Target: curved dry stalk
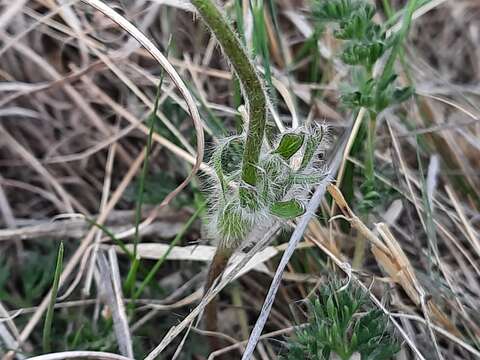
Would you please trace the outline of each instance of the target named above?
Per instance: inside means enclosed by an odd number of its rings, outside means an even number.
[[[194,99],[187,87],[182,80],[175,69],[168,60],[152,42],[137,28],[125,18],[119,14],[100,0],[81,0],[85,3],[95,8],[120,26],[139,42],[159,63],[177,87],[185,100],[194,124],[196,134],[197,146],[196,148],[197,152],[194,166],[189,174],[180,185],[163,200],[161,206],[167,205],[183,188],[185,188],[199,169],[203,159],[204,149],[204,134],[201,119]]]

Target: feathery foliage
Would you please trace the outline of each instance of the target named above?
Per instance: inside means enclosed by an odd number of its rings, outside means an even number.
[[[334,354],[343,360],[348,360],[355,354],[363,360],[385,360],[390,359],[399,351],[400,347],[388,323],[388,319],[380,310],[369,307],[368,300],[363,292],[350,284],[346,287],[341,287],[338,281],[332,281],[321,289],[317,297],[312,301],[308,303],[309,315],[309,323],[304,327],[299,327],[295,335],[288,340],[287,351],[283,358],[287,360],[301,359],[316,360],[330,360]]]

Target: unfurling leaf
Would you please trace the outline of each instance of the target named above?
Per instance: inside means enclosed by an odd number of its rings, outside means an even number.
[[[259,201],[259,196],[258,196],[256,188],[255,188],[245,183],[240,185],[239,190],[239,194],[240,204],[242,208],[247,208],[253,210],[258,210],[260,206]]]
[[[395,89],[392,95],[392,102],[397,103],[397,104],[407,100],[408,99],[413,95],[415,91],[413,87],[409,86],[401,88]]]
[[[235,241],[244,239],[246,235],[251,229],[252,223],[247,218],[242,215],[242,211],[235,206],[234,201],[226,205],[219,214],[218,221],[218,229],[223,239],[233,240]]]

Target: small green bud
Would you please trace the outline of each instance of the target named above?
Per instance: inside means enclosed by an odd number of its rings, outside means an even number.
[[[229,149],[233,148],[234,142],[239,142],[239,147],[243,149],[243,140],[241,136],[232,136],[232,137],[224,139],[215,150],[213,153],[210,161],[218,179],[222,192],[222,196],[225,200],[228,184],[230,180],[228,176],[229,172],[229,166],[225,166],[225,159],[229,154]]]
[[[247,208],[253,210],[258,210],[260,207],[259,201],[259,197],[257,193],[256,188],[252,186],[245,183],[242,183],[239,188],[239,194],[240,204],[242,208]]]
[[[311,134],[307,136],[306,143],[304,148],[304,152],[301,164],[299,170],[304,170],[312,160],[320,144],[324,138],[324,131],[323,127],[319,127],[321,128],[315,131]]]
[[[375,41],[376,42],[364,43],[349,43],[344,49],[341,55],[341,58],[344,63],[351,65],[362,65],[368,68],[372,67],[379,58],[384,54],[385,48],[383,42]]]
[[[245,239],[252,227],[252,223],[246,218],[242,215],[242,211],[232,202],[229,202],[224,208],[220,210],[218,217],[218,229],[223,239],[231,241],[232,239],[236,242]]]

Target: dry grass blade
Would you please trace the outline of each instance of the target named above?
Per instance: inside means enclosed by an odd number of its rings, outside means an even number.
[[[147,259],[153,259],[157,260],[168,254],[165,260],[188,261],[194,261],[211,262],[217,247],[204,245],[180,246],[175,246],[170,249],[170,246],[166,244],[158,244],[142,243],[137,245],[137,253],[140,258]],[[243,268],[235,277],[235,279],[247,273],[253,269],[254,270],[269,274],[270,272],[264,263],[271,259],[282,251],[283,247],[269,246],[255,254]],[[233,256],[230,265],[230,269],[240,262],[246,255],[242,253],[238,253]],[[300,281],[308,278],[297,274],[289,274],[291,279],[295,279]],[[113,247],[118,253],[123,252],[118,246]],[[130,243],[125,246],[129,250],[134,249]],[[228,275],[227,271],[224,276]]]
[[[38,356],[30,357],[29,360],[54,360],[77,359],[103,360],[132,360],[132,358],[125,357],[120,355],[111,353],[95,351],[66,351],[64,352],[52,353]]]
[[[17,315],[10,315],[1,302],[0,303],[0,319],[1,317],[0,326],[0,338],[5,347],[9,349],[14,349],[18,348],[18,344],[17,339],[19,335],[18,331],[12,319]],[[9,352],[3,357],[14,357],[13,352]],[[21,359],[26,358],[22,355],[16,355]]]
[[[120,350],[123,355],[130,358],[134,358],[133,352],[132,341],[126,312],[124,302],[122,291],[122,285],[116,252],[111,248],[108,252],[108,257],[110,265],[112,282],[114,294],[114,299],[113,318]]]
[[[427,2],[416,10],[413,14],[412,20],[413,19],[414,20],[419,18],[427,13],[432,10],[440,6],[444,3],[448,1],[446,0],[433,0]],[[397,32],[400,30],[402,25],[401,21],[400,21],[394,25],[391,30],[393,32]]]
[[[41,175],[49,182],[56,191],[63,201],[64,207],[65,212],[73,212],[72,202],[78,204],[66,191],[62,185],[52,176],[32,154],[13,137],[6,131],[4,127],[0,125],[0,133],[5,141],[11,145],[12,149],[16,152],[28,163]]]
[[[115,142],[108,150],[107,159],[105,169],[105,176],[102,191],[102,196],[100,204],[100,211],[103,211],[108,201],[110,194],[112,174],[113,166],[117,147]],[[85,283],[82,293],[88,296],[90,293],[90,289],[93,278],[93,274],[96,261],[96,258],[100,240],[101,240],[102,232],[98,229],[94,242],[90,264],[90,265],[87,271]]]
[[[22,10],[22,8],[28,0],[19,0],[15,2],[4,8],[5,9],[0,15],[0,30],[1,30],[7,27],[9,23],[15,16],[18,13]]]
[[[190,92],[174,68],[154,44],[138,29],[126,19],[100,0],[81,0],[94,7],[119,25],[138,41],[160,64],[175,84],[183,96],[185,100],[192,118],[196,132],[197,146],[196,160],[191,172],[183,182],[171,193],[163,200],[162,205],[167,205],[182,189],[186,187],[200,167],[203,159],[204,147],[204,134],[201,119],[195,101]]]
[[[112,313],[112,317],[114,329],[121,354],[129,358],[133,358],[133,353],[130,332],[123,302],[123,298],[119,274],[118,265],[115,252],[109,251],[108,254],[108,260],[102,252],[97,255],[97,263],[99,271],[100,281],[99,287],[102,291],[104,300],[106,301]]]
[[[140,130],[146,134],[148,134],[148,128],[138,119],[130,112],[124,108],[110,97],[106,94],[98,89],[95,85],[92,89],[98,97],[114,110],[118,114],[126,119],[134,126],[138,127]],[[196,159],[198,159],[198,153],[195,158],[180,147],[170,141],[159,134],[155,132],[153,135],[153,140],[162,145],[179,157],[194,165],[194,169],[196,165]],[[212,173],[212,169],[206,164],[200,161],[199,169],[200,169],[208,173]],[[177,187],[177,191],[179,191]]]
[[[480,256],[480,239],[478,235],[468,219],[467,218],[457,197],[453,191],[449,186],[446,186],[445,189],[453,204],[455,209],[459,216],[468,236],[467,237],[470,243],[477,254],[477,256]]]

